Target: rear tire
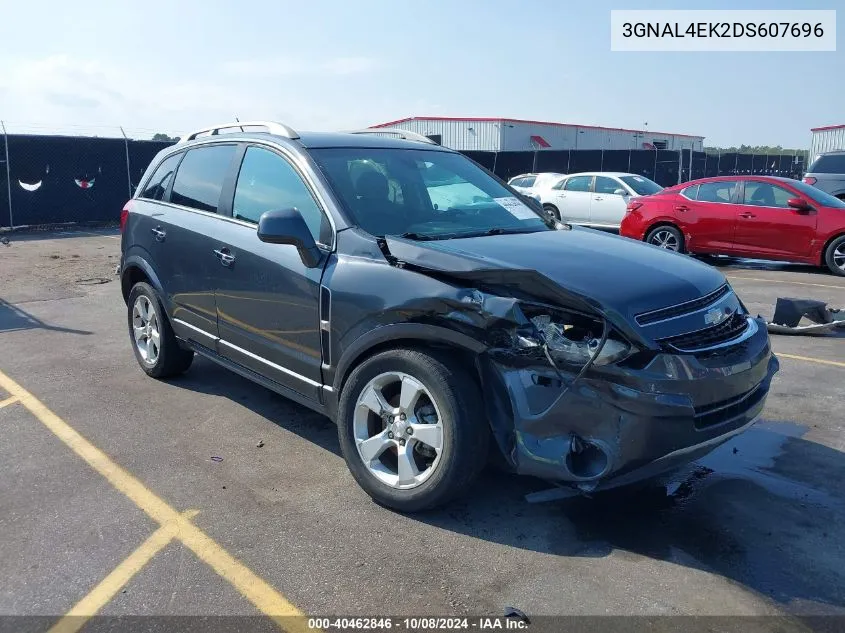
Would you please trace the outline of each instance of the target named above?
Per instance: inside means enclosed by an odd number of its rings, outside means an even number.
[[[143,370],[149,376],[160,379],[177,375],[186,371],[192,363],[194,356],[194,351],[182,349],[173,332],[171,325],[154,289],[147,282],[140,282],[135,284],[130,292],[128,302],[128,329],[136,359]]]
[[[469,373],[452,360],[448,361],[436,354],[407,349],[394,349],[382,352],[366,360],[351,373],[340,395],[338,425],[340,447],[350,472],[361,487],[376,503],[401,512],[416,512],[438,507],[464,493],[486,464],[491,434],[484,415],[484,408],[479,389]]]
[[[549,217],[558,221],[561,221],[561,215],[559,209],[555,206],[551,204],[544,204],[543,209]]]
[[[680,230],[676,227],[672,225],[662,225],[650,230],[644,241],[649,244],[680,253],[685,253],[685,240]]]
[[[833,240],[828,246],[825,252],[825,262],[830,271],[839,276],[845,276],[845,234]]]

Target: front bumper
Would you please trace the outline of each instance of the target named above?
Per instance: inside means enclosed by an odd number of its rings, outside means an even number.
[[[498,443],[511,467],[518,473],[577,484],[582,488],[591,490],[632,483],[695,460],[754,423],[763,410],[773,376],[779,369],[779,362],[771,350],[764,323],[754,335],[739,344],[702,354],[658,354],[644,369],[596,368],[570,387],[550,366],[510,367],[501,360],[487,362],[483,374],[488,400],[488,413]]]

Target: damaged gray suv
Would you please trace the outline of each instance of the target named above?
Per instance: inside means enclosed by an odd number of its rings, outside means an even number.
[[[750,426],[761,414],[777,365],[763,321],[752,317],[719,271],[694,259],[621,237],[555,222],[536,205],[463,155],[406,131],[372,130],[340,134],[299,133],[281,123],[251,122],[211,128],[188,135],[156,156],[121,216],[122,246],[121,275],[131,346],[143,371],[159,379],[185,372],[196,353],[335,420],[341,449],[353,477],[373,500],[408,513],[438,506],[465,490],[492,457],[512,470],[587,493],[643,481],[688,463]]]

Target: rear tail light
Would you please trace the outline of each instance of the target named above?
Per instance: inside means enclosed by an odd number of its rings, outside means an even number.
[[[814,185],[817,181],[818,180],[814,177],[810,176],[806,176],[803,178],[803,182],[809,185]]]
[[[124,207],[121,211],[120,216],[120,230],[123,234],[128,217],[129,212],[131,207],[131,200]]]
[[[626,213],[629,213],[638,209],[643,206],[643,203],[635,200],[632,200],[627,203],[626,208]]]

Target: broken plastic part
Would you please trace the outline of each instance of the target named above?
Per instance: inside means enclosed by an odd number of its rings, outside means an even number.
[[[845,311],[837,309],[830,309],[825,302],[807,299],[777,298],[775,312],[771,322],[767,323],[768,332],[783,334],[817,333],[831,330],[838,327],[845,327]],[[812,324],[800,325],[803,319],[809,320]]]

